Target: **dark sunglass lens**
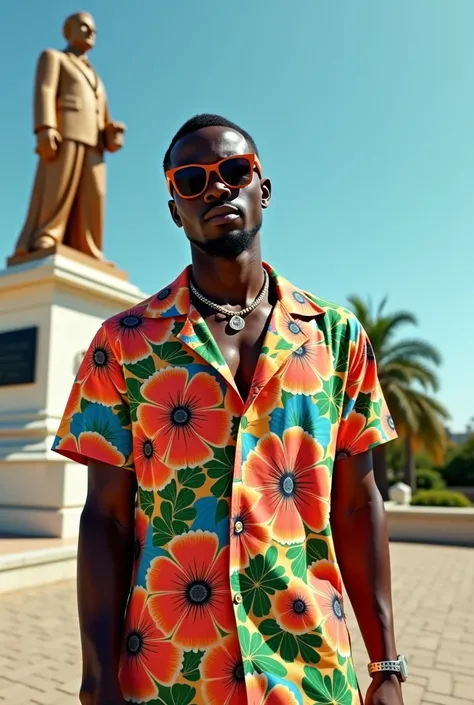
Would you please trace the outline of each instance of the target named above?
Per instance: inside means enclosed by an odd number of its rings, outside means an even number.
[[[236,188],[245,186],[251,181],[252,177],[250,161],[244,157],[237,157],[227,160],[220,165],[220,172],[223,180],[230,186],[236,187]]]
[[[206,173],[204,169],[198,166],[191,166],[187,167],[184,167],[176,172],[174,176],[175,184],[178,191],[183,197],[189,197],[199,195],[204,189],[206,181]]]

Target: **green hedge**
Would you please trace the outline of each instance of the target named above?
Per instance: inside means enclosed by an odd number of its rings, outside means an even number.
[[[468,498],[463,493],[446,490],[429,489],[425,490],[420,490],[416,492],[411,501],[411,506],[425,506],[448,507],[471,507],[472,505]]]
[[[465,441],[465,443],[458,447],[446,465],[442,470],[442,475],[445,480],[447,485],[453,487],[470,487],[474,486],[474,435]]]
[[[427,468],[416,470],[416,481],[417,489],[422,490],[439,490],[444,489],[445,483],[441,475],[438,471]]]

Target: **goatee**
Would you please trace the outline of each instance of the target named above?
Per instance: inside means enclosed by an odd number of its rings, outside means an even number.
[[[227,259],[234,259],[251,247],[255,239],[261,228],[261,223],[250,230],[235,230],[224,234],[215,239],[211,239],[205,242],[199,242],[192,239],[190,240],[193,245],[209,256]]]

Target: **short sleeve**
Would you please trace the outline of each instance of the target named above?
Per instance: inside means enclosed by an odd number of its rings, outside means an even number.
[[[397,434],[378,377],[376,361],[371,343],[364,329],[355,317],[350,317],[349,322],[349,340],[346,346],[348,361],[344,390],[343,408],[337,436],[336,459],[357,455],[396,438]]]
[[[123,370],[116,357],[108,340],[106,330],[102,327],[95,336],[84,357],[71,390],[52,450],[78,463],[87,464],[89,460],[95,460],[119,467],[133,468],[133,449],[130,412]]]

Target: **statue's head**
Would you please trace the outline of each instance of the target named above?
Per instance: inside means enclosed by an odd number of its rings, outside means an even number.
[[[68,45],[81,51],[86,52],[94,47],[96,38],[96,28],[94,19],[88,12],[79,12],[71,15],[66,19],[63,28],[63,33]]]

